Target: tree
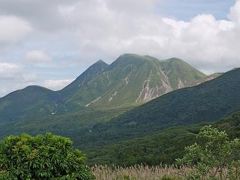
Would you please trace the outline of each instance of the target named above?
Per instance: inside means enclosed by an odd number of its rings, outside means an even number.
[[[39,135],[34,137],[29,135],[24,134],[19,136],[10,136],[4,139],[0,143],[0,179],[17,179],[21,180],[32,179],[70,179],[89,180],[94,178],[90,170],[85,164],[85,157],[80,151],[73,148],[72,143],[70,139],[48,133],[44,135]]]
[[[238,139],[230,140],[228,136],[224,131],[220,131],[212,126],[206,126],[202,128],[197,136],[197,143],[190,146],[186,147],[186,153],[182,159],[177,159],[178,163],[195,168],[194,175],[200,177],[210,176],[211,177],[215,177],[219,174],[220,179],[223,179],[223,171],[227,169],[230,177],[234,176],[231,173],[235,167],[235,170],[239,170],[240,150],[240,140]],[[235,173],[233,180],[235,177],[236,179],[240,177],[239,171],[238,173],[233,172]]]

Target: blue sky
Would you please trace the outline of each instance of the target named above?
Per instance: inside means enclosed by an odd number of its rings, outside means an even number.
[[[110,63],[123,53],[134,53],[154,56],[160,59],[179,57],[200,70],[208,74],[221,71],[226,71],[240,66],[240,42],[235,40],[240,38],[240,0],[124,0],[20,0],[0,0],[0,96],[32,84],[44,86],[56,90],[61,89],[77,77],[89,66],[100,59]]]
[[[214,15],[217,19],[226,19],[229,12],[230,7],[234,6],[235,0],[166,0],[163,2],[159,2],[157,9],[162,15],[167,16],[174,17],[181,20],[188,20],[199,14],[210,14]]]

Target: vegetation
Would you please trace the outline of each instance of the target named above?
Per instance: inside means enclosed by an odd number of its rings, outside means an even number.
[[[129,110],[128,108],[117,109],[100,110],[86,109],[82,109],[75,113],[58,115],[51,115],[43,118],[39,121],[38,117],[14,122],[1,123],[0,119],[0,137],[3,137],[7,135],[17,135],[26,132],[31,135],[42,134],[47,133],[45,132],[50,132],[64,136],[71,137],[76,144],[82,141],[80,136],[78,136],[79,132],[87,129],[97,123],[104,123],[109,121],[113,118]]]
[[[101,152],[91,159],[92,163],[102,162],[109,165],[92,165],[91,171],[85,164],[85,158],[80,151],[73,149],[70,139],[50,134],[40,135],[33,137],[25,134],[18,136],[10,136],[2,140],[0,144],[0,179],[71,179],[90,180],[95,178],[99,180],[153,180],[157,179],[164,180],[199,179],[203,180],[208,179],[216,179],[223,180],[227,179],[236,180],[240,179],[240,140],[236,138],[232,139],[228,137],[227,133],[211,126],[205,126],[199,130],[200,126],[185,128],[173,128],[169,129],[164,133],[135,140],[116,145],[115,153],[111,154],[109,149]],[[168,158],[169,154],[172,158],[179,157],[183,157],[175,161]],[[239,116],[234,114],[227,119]],[[114,166],[115,161],[120,166]],[[164,160],[170,164],[166,166]],[[226,123],[226,117],[222,122]],[[131,144],[133,149],[129,148]],[[217,123],[218,126],[222,123]],[[184,152],[184,145],[186,147]]]
[[[20,180],[35,179],[72,179],[89,180],[94,179],[89,168],[85,164],[85,157],[79,150],[73,149],[71,141],[67,138],[57,136],[50,134],[40,135],[33,137],[25,134],[18,136],[10,136],[2,140],[0,144],[0,179],[16,179]]]
[[[139,165],[137,166],[133,166],[125,168],[121,167],[98,166],[92,168],[92,170],[97,180],[222,180],[239,180],[239,177],[238,179],[234,178],[234,172],[235,171],[229,172],[225,170],[224,170],[220,177],[220,175],[219,171],[216,175],[214,179],[210,174],[205,176],[202,179],[191,174],[192,170],[191,168],[185,167],[178,168],[173,166],[147,166]]]
[[[184,172],[186,172],[189,170],[182,168],[184,169],[177,169],[176,167],[158,166],[150,167],[152,166],[135,165],[137,166],[132,166],[127,168],[119,167],[100,166],[96,166],[92,168],[92,170],[97,180],[181,180],[185,179],[180,175]]]
[[[204,126],[200,131],[196,138],[197,142],[190,146],[186,146],[186,153],[182,158],[177,160],[177,163],[181,166],[149,166],[137,165],[125,168],[121,167],[97,166],[92,168],[92,170],[98,180],[126,180],[146,180],[144,179],[153,180],[157,179],[168,180],[179,180],[183,179],[200,180],[209,180],[207,179],[223,180],[227,179],[234,180],[240,180],[240,140],[238,139],[230,140],[228,136],[224,131],[220,131],[212,126]]]
[[[91,66],[74,81],[65,88],[59,91],[52,91],[48,89],[36,86],[30,86],[21,90],[16,91],[0,99],[0,137],[12,134],[17,134],[25,132],[31,134],[37,134],[47,132],[51,132],[74,138],[77,143],[77,137],[81,136],[76,132],[80,132],[84,127],[88,130],[95,124],[99,122],[105,122],[115,117],[124,112],[122,109],[128,109],[139,105],[153,98],[175,89],[192,85],[196,81],[205,79],[205,75],[183,61],[175,58],[164,61],[159,61],[158,59],[148,56],[142,56],[130,54],[126,54],[119,57],[116,61],[109,65],[100,60]],[[90,103],[99,98],[99,100],[92,104]],[[181,86],[178,86],[180,81]],[[90,106],[86,107],[87,103]]]
[[[234,113],[230,116],[227,117],[220,121],[216,123],[216,127],[217,127],[222,130],[225,130],[230,137],[233,138],[237,137],[240,138],[240,112],[235,112],[237,113]]]
[[[232,113],[240,110],[240,98],[239,94],[240,84],[240,69],[235,69],[223,75],[216,79],[191,88],[183,89],[169,93],[141,106],[135,108],[121,115],[106,123],[100,123],[83,131],[78,134],[79,137],[83,137],[86,141],[83,146],[89,145],[88,142],[95,144],[105,144],[103,145],[111,144],[117,141],[122,141],[142,137],[160,132],[167,128],[180,125],[189,125],[203,122],[208,123],[216,122]]]
[[[205,124],[197,124],[197,125],[173,127],[174,128],[165,129],[160,132],[154,133],[143,137],[126,140],[122,141],[112,140],[112,144],[101,146],[101,144],[104,144],[104,141],[100,141],[99,137],[97,145],[96,143],[89,147],[82,148],[88,157],[88,162],[90,165],[97,164],[105,164],[109,165],[114,164],[120,166],[131,166],[137,164],[144,164],[152,166],[162,163],[170,165],[174,162],[176,158],[183,156],[184,152],[184,147],[189,146],[197,141],[196,137],[200,130]],[[211,125],[221,130],[226,131],[230,138],[231,139],[240,138],[240,112],[236,112],[220,121]]]
[[[157,133],[153,135],[149,135],[141,138],[132,139],[127,141],[117,142],[111,145],[109,145],[85,149],[84,150],[88,157],[88,163],[91,165],[97,164],[100,165],[107,165],[111,166],[113,164],[119,166],[132,166],[136,164],[142,164],[152,166],[156,166],[161,163],[170,165],[174,163],[176,158],[183,156],[185,147],[195,142],[195,138],[201,126],[197,126],[195,127],[180,127],[172,128],[165,130],[164,129],[161,133]]]
[[[226,176],[224,178],[224,171],[227,177],[233,180],[237,180],[240,179],[240,139],[230,140],[228,136],[224,131],[220,131],[217,129],[210,126],[206,126],[202,128],[197,136],[197,143],[190,146],[186,147],[186,153],[182,159],[177,160],[181,165],[185,165],[190,168],[192,168],[191,177],[202,179],[207,177],[216,178],[218,175],[220,180],[226,179]]]

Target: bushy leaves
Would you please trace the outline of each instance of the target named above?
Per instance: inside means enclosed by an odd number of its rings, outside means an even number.
[[[60,179],[72,179],[89,180],[94,178],[85,164],[85,158],[83,154],[78,150],[73,149],[71,140],[60,136],[56,136],[48,133],[44,135],[39,135],[34,137],[25,134],[18,136],[10,136],[1,141],[0,146],[0,179],[15,179],[53,179],[51,178]]]
[[[240,159],[240,140],[238,139],[230,140],[228,136],[224,131],[220,131],[217,129],[210,126],[204,126],[200,131],[197,137],[197,143],[190,146],[186,147],[186,154],[182,159],[178,159],[178,162],[181,164],[187,165],[191,167],[194,167],[196,171],[194,172],[198,177],[205,176],[210,174],[210,176],[214,177],[218,174],[222,176],[224,170],[228,171],[230,176],[232,175],[231,172],[234,169],[239,168],[238,164]],[[237,175],[239,178],[239,174],[235,174],[235,178]]]

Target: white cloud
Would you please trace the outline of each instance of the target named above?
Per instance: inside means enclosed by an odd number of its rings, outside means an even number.
[[[240,0],[237,0],[234,6],[229,11],[228,19],[222,20],[216,19],[212,14],[200,14],[187,21],[180,20],[176,18],[163,17],[157,12],[156,4],[161,0],[67,0],[38,0],[34,1],[30,0],[0,0],[0,44],[8,44],[15,43],[25,38],[19,46],[17,52],[11,48],[5,52],[7,55],[29,60],[21,62],[23,66],[27,66],[29,62],[38,63],[45,63],[45,66],[30,68],[28,73],[37,74],[44,79],[39,80],[35,80],[35,84],[43,84],[50,88],[57,89],[61,88],[69,82],[68,80],[46,80],[49,79],[63,79],[71,77],[72,69],[81,69],[90,65],[95,61],[99,59],[106,59],[109,63],[123,53],[133,53],[153,55],[160,59],[174,57],[178,57],[183,59],[198,68],[206,72],[226,71],[232,68],[240,66],[240,58],[239,54],[240,50],[240,21]],[[59,69],[64,63],[64,71],[60,72]],[[32,30],[31,37],[27,36]],[[55,75],[55,77],[49,77],[49,75]],[[46,52],[38,49],[48,50]],[[79,73],[74,70],[75,75]],[[73,55],[67,56],[72,53]]]
[[[4,62],[0,62],[0,84],[2,84],[2,86],[0,89],[0,97],[3,95],[5,95],[10,92],[23,88],[36,82],[36,77],[32,74],[25,71],[24,67],[23,67],[20,65],[12,63]]]
[[[158,16],[153,9],[156,1],[149,1],[145,0],[139,1],[118,1],[103,0],[91,1],[81,1],[70,6],[61,6],[60,11],[71,26],[73,31],[78,39],[82,59],[96,59],[103,57],[111,58],[112,60],[121,54],[128,52],[153,55],[160,58],[179,57],[184,59],[198,68],[206,72],[225,71],[240,65],[240,58],[238,54],[240,47],[236,39],[240,39],[239,28],[237,24],[240,17],[240,1],[237,1],[234,7],[232,7],[229,17],[232,17],[228,20],[217,20],[212,14],[202,14],[192,18],[190,21],[184,21]],[[87,60],[84,63],[89,63]]]
[[[114,11],[120,12],[121,13],[125,13],[130,14],[128,13],[137,14],[148,13],[152,11],[154,8],[154,6],[157,1],[158,0],[140,0],[142,1],[136,0],[130,0],[132,1],[126,0],[116,0],[114,1],[110,0],[106,0],[106,6],[110,9]],[[104,2],[103,0],[102,2]]]
[[[0,62],[0,77],[3,78],[11,78],[15,76],[20,72],[21,72],[21,67],[20,67],[17,65],[12,63]]]
[[[240,24],[240,0],[237,0],[235,6],[234,6],[231,8],[229,18],[234,21]]]
[[[73,80],[68,79],[65,79],[61,80],[45,80],[43,84],[43,86],[44,86],[50,89],[55,90],[59,90],[63,88],[72,82]]]
[[[25,56],[26,60],[31,63],[41,63],[48,62],[52,60],[50,56],[45,52],[41,50],[33,50],[28,52],[27,52]]]
[[[23,39],[32,29],[30,24],[22,19],[14,16],[0,16],[0,45],[7,45],[9,44],[18,42],[18,41]]]
[[[64,20],[58,10],[59,6],[68,5],[70,5],[79,1],[80,0],[33,0],[1,0],[0,3],[0,14],[8,15],[12,15],[13,14],[21,18],[25,19],[32,24],[32,26],[36,29],[51,31],[57,31],[62,29],[65,25]]]
[[[160,49],[165,56],[170,56],[173,54],[180,57],[187,59],[190,63],[206,71],[216,71],[229,70],[229,68],[235,67],[240,65],[240,59],[237,53],[240,49],[239,43],[232,38],[240,38],[239,34],[235,32],[239,30],[234,23],[230,21],[224,20],[217,20],[211,15],[200,15],[195,17],[189,22],[184,23],[176,20],[164,20],[166,24],[170,25],[169,30],[172,30],[172,34],[169,38],[168,42],[165,42],[165,48]]]

